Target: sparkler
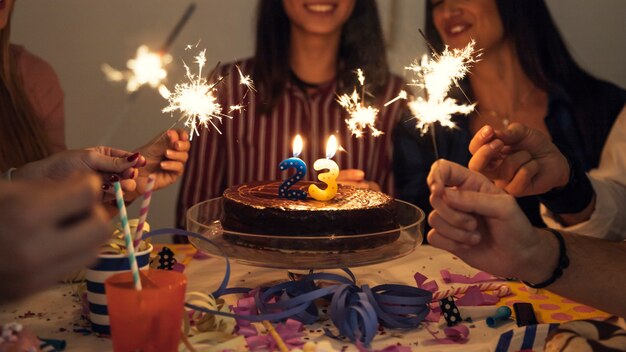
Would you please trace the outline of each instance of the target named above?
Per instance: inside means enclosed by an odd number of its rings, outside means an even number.
[[[455,129],[456,125],[452,120],[452,116],[458,113],[466,115],[474,110],[475,104],[458,104],[456,100],[447,96],[453,85],[458,86],[458,81],[464,77],[469,71],[469,66],[476,61],[479,55],[474,51],[475,43],[473,39],[464,49],[450,49],[446,46],[442,53],[438,54],[433,51],[433,58],[424,55],[420,63],[416,62],[405,69],[415,72],[416,77],[410,84],[424,89],[426,98],[420,97],[409,100],[408,105],[411,112],[416,121],[416,128],[420,129],[422,135],[430,130],[437,159],[439,158],[435,137],[435,123],[439,122],[442,126]],[[399,96],[390,102],[400,99],[406,99],[406,92],[401,92]]]
[[[116,69],[107,64],[103,64],[101,67],[108,80],[116,82],[122,81],[126,81],[126,92],[133,93],[143,86],[148,85],[154,88],[160,87],[167,76],[167,72],[164,67],[172,61],[172,55],[153,52],[145,45],[141,45],[137,50],[136,57],[127,61],[127,66],[128,70],[122,71]]]
[[[359,96],[356,87],[351,95],[345,94],[338,97],[337,102],[349,113],[350,118],[345,120],[350,130],[355,137],[358,138],[362,137],[365,129],[369,128],[373,136],[376,137],[384,133],[374,127],[379,110],[371,106],[364,106],[365,86],[365,77],[363,72],[361,69],[357,69],[357,75],[361,88],[361,95]]]
[[[107,64],[103,64],[101,68],[108,80],[116,82],[126,81],[126,90],[128,94],[128,98],[123,108],[110,125],[107,132],[102,137],[99,144],[106,145],[127,115],[131,105],[135,100],[140,92],[140,88],[146,85],[161,90],[167,77],[167,73],[165,66],[173,61],[171,55],[167,54],[170,48],[181,31],[189,20],[196,7],[195,3],[191,3],[187,8],[185,12],[168,35],[159,52],[153,52],[146,45],[141,45],[137,50],[136,57],[127,61],[127,66],[128,70],[118,70]]]
[[[162,96],[169,101],[169,105],[161,111],[172,114],[178,110],[181,114],[181,120],[185,119],[185,126],[190,128],[190,141],[194,134],[200,136],[199,127],[209,128],[209,123],[217,132],[221,134],[215,120],[221,124],[223,117],[232,118],[232,116],[222,113],[223,109],[222,105],[218,103],[216,97],[217,87],[224,79],[224,77],[219,77],[213,82],[209,82],[204,76],[202,72],[206,62],[206,48],[196,56],[194,61],[198,66],[197,74],[193,73],[187,64],[183,63],[186,71],[187,82],[176,84],[173,92],[163,85],[159,90]],[[254,90],[254,85],[249,76],[245,76],[237,66],[240,77],[240,84],[244,85],[250,90]],[[244,108],[240,104],[229,106],[229,113],[235,111],[240,111]]]

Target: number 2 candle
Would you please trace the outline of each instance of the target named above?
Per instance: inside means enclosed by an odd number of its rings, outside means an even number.
[[[282,183],[278,190],[278,197],[285,198],[292,200],[304,200],[307,196],[307,192],[302,190],[290,189],[292,187],[306,175],[307,169],[305,162],[298,158],[302,150],[303,144],[302,138],[298,135],[295,136],[293,144],[293,157],[283,160],[279,165],[279,170],[284,171],[293,168],[296,170],[295,174],[290,177]]]
[[[338,145],[337,140],[334,135],[331,135],[328,140],[326,147],[326,158],[316,160],[313,167],[316,171],[329,170],[326,172],[320,173],[317,179],[327,185],[326,189],[322,189],[316,185],[310,185],[308,190],[311,197],[319,201],[327,201],[333,199],[336,195],[338,186],[337,185],[336,180],[339,174],[339,167],[331,158],[335,155]]]

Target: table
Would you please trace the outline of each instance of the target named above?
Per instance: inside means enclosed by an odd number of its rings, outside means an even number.
[[[108,351],[112,350],[110,340],[86,332],[77,324],[80,320],[81,304],[74,293],[77,289],[77,284],[62,284],[18,302],[0,307],[0,323],[17,321],[33,331],[41,338],[62,339],[67,341],[67,351]],[[389,262],[363,267],[352,268],[359,285],[366,283],[372,286],[384,283],[394,283],[415,286],[414,273],[419,272],[437,281],[441,290],[448,287],[441,279],[439,271],[443,268],[459,274],[474,275],[477,271],[449,253],[427,245],[417,247],[410,255]],[[376,350],[399,343],[423,351],[491,351],[501,334],[516,327],[513,320],[503,324],[495,329],[488,328],[483,320],[467,324],[470,328],[469,342],[462,345],[428,345],[428,341],[433,339],[426,329],[420,328],[407,331],[388,330],[383,332],[374,339],[372,346]],[[543,290],[537,293],[531,293],[520,283],[510,282],[513,295],[501,299],[499,305],[511,305],[515,302],[524,301],[533,303],[540,323],[562,322],[566,320],[609,317],[606,313],[562,298]],[[223,278],[224,262],[223,258],[209,258],[200,260],[192,260],[185,269],[188,280],[188,291],[212,292]],[[232,269],[230,286],[256,287],[260,285],[287,279],[287,271],[283,270],[248,266],[231,261]],[[321,334],[322,324],[306,325],[307,338],[314,341],[330,340],[336,349],[356,350],[355,346],[348,342],[335,341]],[[172,245],[173,250],[180,254],[190,253],[189,246]],[[430,330],[437,330],[446,324],[429,323]],[[234,302],[237,297],[226,297]]]

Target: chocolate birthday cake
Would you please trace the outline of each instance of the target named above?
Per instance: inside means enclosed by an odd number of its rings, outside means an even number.
[[[240,245],[267,248],[306,250],[353,250],[374,247],[395,241],[399,235],[399,231],[390,231],[399,228],[396,215],[396,208],[392,197],[380,192],[347,186],[339,185],[336,196],[330,201],[320,201],[310,198],[303,200],[292,200],[277,197],[280,181],[270,181],[245,184],[228,188],[222,196],[223,212],[222,226],[227,230],[242,233],[259,235],[245,236],[234,234],[226,234],[225,238]],[[307,190],[311,182],[299,182],[291,188]],[[303,236],[315,239],[303,241],[293,238]],[[368,236],[368,234],[378,233],[388,231],[383,235]]]

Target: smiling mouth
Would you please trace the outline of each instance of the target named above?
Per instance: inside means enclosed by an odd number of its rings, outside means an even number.
[[[468,27],[463,25],[462,25],[458,25],[453,27],[448,31],[452,34],[457,34],[462,32]]]
[[[337,5],[333,4],[323,3],[317,3],[313,4],[306,4],[305,7],[308,11],[315,13],[319,13],[321,14],[332,13],[337,7]]]

